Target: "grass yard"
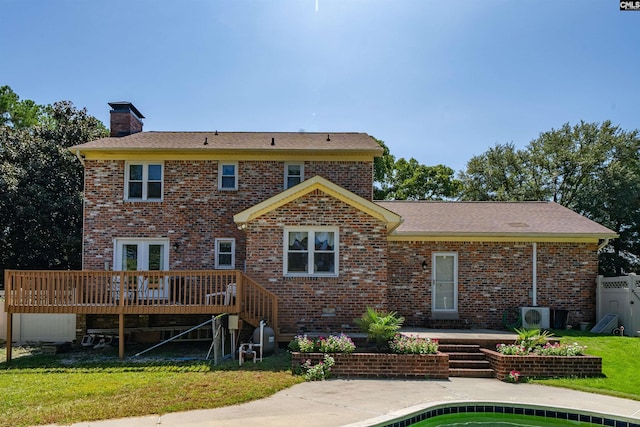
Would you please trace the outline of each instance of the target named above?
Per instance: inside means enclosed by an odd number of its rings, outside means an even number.
[[[296,383],[301,382],[303,378],[291,376],[288,352],[284,351],[264,359],[262,363],[244,365],[240,371],[236,362],[226,361],[213,368],[212,361],[194,360],[166,360],[119,361],[113,356],[91,361],[91,357],[73,361],[73,366],[66,366],[65,353],[56,356],[38,355],[29,355],[29,349],[21,350],[27,354],[20,357],[20,350],[14,353],[14,359],[9,367],[0,362],[0,388],[2,395],[0,402],[0,426],[29,426],[54,423],[66,424],[84,421],[157,414],[197,409],[213,408],[237,404],[267,397]],[[4,361],[4,347],[0,354]],[[200,357],[206,356],[206,347]],[[106,349],[115,354],[116,350]]]
[[[604,378],[564,378],[540,380],[534,381],[540,384],[557,386],[636,400],[640,400],[640,383],[637,376],[640,360],[640,338],[593,334],[589,332],[567,330],[553,331],[555,337],[560,339],[562,343],[577,343],[587,347],[586,354],[602,357]]]
[[[225,361],[214,368],[212,361],[201,360],[207,352],[208,346],[200,348],[195,344],[183,345],[176,344],[160,352],[154,351],[150,357],[118,361],[115,347],[99,351],[87,350],[54,356],[39,354],[28,348],[14,348],[12,365],[0,364],[0,388],[2,395],[0,402],[0,426],[27,426],[56,423],[63,424],[104,419],[158,414],[197,409],[206,409],[238,404],[266,397],[302,381],[302,376],[291,376],[289,354],[285,350],[264,359],[263,363],[248,363],[239,368],[236,361]],[[640,352],[640,338],[606,336],[577,331],[552,331],[563,342],[576,342],[587,347],[586,353],[602,357],[605,377],[535,380],[536,383],[640,400],[640,387],[636,376]],[[0,361],[5,360],[4,346],[0,346]]]

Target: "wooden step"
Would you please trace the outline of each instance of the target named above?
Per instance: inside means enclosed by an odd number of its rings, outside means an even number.
[[[469,369],[449,368],[449,376],[452,377],[482,378],[494,378],[496,373],[491,369]]]

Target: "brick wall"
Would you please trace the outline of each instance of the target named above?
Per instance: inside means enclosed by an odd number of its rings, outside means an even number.
[[[458,307],[459,317],[475,327],[490,328],[501,328],[504,309],[531,305],[532,273],[532,244],[527,242],[517,243],[485,242],[398,242],[389,242],[389,278],[388,307],[406,317],[406,326],[424,326],[426,321],[431,318],[432,252],[458,252]],[[539,306],[569,310],[569,323],[592,320],[595,316],[595,283],[597,275],[597,261],[596,244],[568,243],[537,243],[537,302]],[[426,261],[426,270],[422,269],[422,261]]]
[[[162,202],[124,202],[124,161],[87,161],[85,171],[84,247],[83,268],[91,270],[103,270],[107,261],[113,269],[113,238],[145,237],[166,238],[170,240],[170,269],[214,269],[214,252],[215,238],[236,238],[236,268],[244,269],[245,237],[233,221],[233,215],[284,190],[284,162],[270,161],[254,161],[238,162],[238,191],[218,191],[218,161],[164,161],[164,198]],[[368,199],[372,198],[372,162],[305,162],[305,176],[309,177],[318,174]],[[177,242],[179,247],[177,253],[172,246]]]
[[[399,354],[377,353],[337,353],[330,355],[335,359],[335,364],[331,370],[331,375],[341,377],[371,377],[429,379],[449,379],[449,356],[443,353],[431,354]],[[309,360],[315,365],[324,359],[324,353],[303,353],[293,352],[292,357],[292,371],[296,372],[297,367]]]
[[[112,110],[110,113],[110,137],[120,137],[135,133],[141,132],[143,127],[142,122],[135,117],[130,111],[118,111]]]
[[[574,376],[585,377],[596,377],[602,375],[602,359],[599,357],[586,355],[580,356],[543,356],[535,355],[519,356],[505,355],[491,350],[481,349],[495,373],[498,380],[505,380],[509,375],[512,370],[517,370],[522,376],[531,378],[552,377],[570,377]]]
[[[387,255],[386,224],[320,191],[316,190],[290,203],[272,211],[247,224],[247,274],[261,284],[279,296],[279,325],[281,333],[296,333],[306,331],[347,331],[355,327],[352,319],[359,318],[369,305],[385,308],[387,288]],[[339,226],[339,273],[337,277],[308,278],[302,277],[283,277],[284,230],[285,226]]]

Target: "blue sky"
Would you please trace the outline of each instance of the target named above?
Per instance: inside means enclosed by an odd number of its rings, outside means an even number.
[[[620,12],[618,0],[491,0],[475,1],[389,0],[88,0],[0,0],[0,85],[9,84],[20,97],[45,104],[68,99],[108,125],[110,101],[131,101],[146,116],[144,130],[172,130],[365,132],[385,142],[396,157],[413,157],[426,165],[445,164],[457,170],[464,169],[467,161],[495,144],[512,142],[522,148],[542,132],[569,122],[610,120],[628,131],[640,127],[640,12]]]

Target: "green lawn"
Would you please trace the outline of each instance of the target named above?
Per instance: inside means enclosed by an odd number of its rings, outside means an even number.
[[[0,362],[0,388],[2,395],[0,402],[0,427],[57,423],[64,424],[102,419],[159,414],[180,411],[221,407],[263,398],[302,381],[302,377],[291,375],[289,354],[283,350],[258,364],[248,363],[239,368],[237,362],[226,361],[215,367],[208,361],[184,358],[185,349],[177,344],[159,354],[155,351],[150,359],[117,361],[115,348],[99,352],[87,350],[70,364],[68,354],[53,356],[32,354],[31,350],[14,349],[14,360],[10,366]],[[636,374],[640,356],[640,338],[605,336],[577,331],[553,331],[555,336],[565,342],[577,342],[588,347],[586,353],[603,357],[604,378],[578,378],[534,380],[538,383],[640,400],[640,391]],[[201,359],[206,355],[207,347],[197,348],[194,355]],[[5,361],[4,345],[0,349],[0,360]],[[170,358],[180,354],[180,359]]]
[[[535,380],[539,384],[557,386],[637,400],[640,400],[640,383],[637,376],[640,360],[640,338],[593,334],[589,332],[575,331],[557,331],[553,331],[555,337],[560,339],[564,343],[571,343],[576,342],[581,345],[587,346],[586,353],[595,356],[600,356],[602,360],[604,377],[598,378],[565,378],[541,380]]]
[[[66,366],[62,363],[66,355],[52,356],[41,355],[17,357],[8,368],[4,363],[0,363],[0,388],[2,395],[0,402],[0,426],[28,426],[53,423],[67,424],[75,422],[166,413],[187,410],[213,408],[237,404],[266,397],[303,380],[291,375],[288,352],[282,351],[275,355],[264,359],[263,363],[249,363],[238,369],[237,362],[227,361],[214,368],[210,361],[195,360],[173,361],[116,361],[112,358],[97,361],[83,360],[74,362],[74,366]],[[0,354],[4,361],[4,347]],[[204,348],[201,358],[207,353]]]

